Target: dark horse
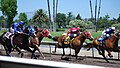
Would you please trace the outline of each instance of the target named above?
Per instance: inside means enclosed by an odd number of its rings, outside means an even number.
[[[25,30],[22,31],[25,33],[21,34],[17,34],[14,36],[13,37],[13,44],[11,44],[11,40],[9,39],[3,38],[3,37],[6,32],[4,33],[0,36],[2,38],[0,39],[4,39],[0,42],[2,42],[3,46],[5,46],[6,54],[9,55],[10,55],[11,51],[12,48],[16,49],[19,53],[19,55],[20,53],[22,58],[23,54],[21,50],[22,49],[27,50],[27,51],[32,53],[31,59],[32,58],[34,58],[32,57],[36,58],[35,54],[34,54],[37,49],[38,51],[42,56],[44,59],[44,56],[40,50],[39,47],[41,43],[41,40],[45,37],[51,38],[52,37],[50,33],[47,29],[38,30],[35,32],[36,36],[34,36],[34,37],[27,34],[28,32],[28,27],[26,27]],[[34,48],[33,50],[29,49],[31,48],[29,47]],[[27,39],[30,37],[30,40]]]
[[[10,45],[9,47],[10,41],[10,39],[7,43],[6,40],[8,38],[4,38],[4,35],[8,32],[4,32],[0,37],[0,42],[3,46],[6,52],[6,55],[9,56],[10,56],[12,46]]]
[[[105,49],[108,53],[108,56],[111,57],[113,57],[111,53],[111,51],[118,52],[120,51],[118,47],[118,43],[120,36],[120,32],[118,32],[112,35],[111,36],[111,37],[106,40],[105,41],[102,45],[98,40],[99,37],[97,37],[93,40],[94,41],[90,43],[83,47],[88,48],[89,48],[88,50],[89,50],[91,49],[90,48],[95,47],[98,51],[100,55],[102,55],[107,62],[110,62],[106,59],[105,54]]]
[[[18,34],[20,33],[12,35],[11,36],[9,39],[5,37],[5,34],[8,32],[4,32],[0,37],[1,39],[1,43],[4,47],[7,55],[10,56],[10,54],[12,51],[12,49],[16,49],[19,53],[19,55],[20,53],[22,58],[23,54],[21,51],[21,49],[28,50],[26,51],[30,52],[35,56],[33,52],[29,47],[28,45],[29,43],[28,37],[29,39],[30,35],[26,34],[28,31],[28,27],[27,27],[22,31],[25,33],[21,34]],[[31,56],[31,58],[32,58],[32,57]]]
[[[75,55],[77,60],[77,55],[82,47],[83,43],[86,39],[93,40],[93,38],[90,32],[86,31],[84,31],[84,33],[83,31],[81,35],[76,37],[70,41],[70,43],[66,45],[64,42],[66,37],[68,37],[66,35],[53,37],[52,39],[55,41],[58,41],[58,48],[63,48],[63,52],[62,56],[66,55],[65,54],[64,48],[68,48],[67,47],[71,48],[75,50]],[[62,58],[62,57],[61,56],[61,58]]]

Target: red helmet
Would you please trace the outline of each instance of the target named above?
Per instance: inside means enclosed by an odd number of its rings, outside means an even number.
[[[80,27],[77,27],[77,30],[80,31]]]

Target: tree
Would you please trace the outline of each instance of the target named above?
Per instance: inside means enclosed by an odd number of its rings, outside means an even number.
[[[47,12],[42,9],[39,9],[39,11],[38,9],[32,19],[33,23],[35,23],[40,26],[40,28],[44,27],[42,24],[46,24],[45,27],[47,27],[49,26],[49,22],[48,24],[49,19],[47,13]]]
[[[76,19],[81,20],[82,20],[80,14],[78,14],[76,18]]]
[[[73,12],[68,12],[67,17],[67,25],[69,25],[69,22],[74,19],[74,17],[72,13]]]
[[[4,16],[5,15],[7,18],[8,28],[13,22],[13,18],[16,16],[17,12],[17,0],[1,0],[1,10]]]
[[[50,27],[50,31],[52,31],[52,23],[51,18],[50,7],[49,0],[47,0],[48,9],[49,17],[49,21]]]
[[[117,20],[120,24],[120,13],[119,16]]]
[[[100,17],[97,23],[97,27],[104,28],[112,27],[110,26],[113,24],[111,20],[108,19],[110,18],[109,15],[105,15],[104,17]]]
[[[4,28],[6,24],[6,18],[3,17],[5,16],[0,16],[0,27],[1,25],[0,29],[1,27]]]
[[[66,14],[62,13],[57,13],[56,18],[56,22],[58,26],[58,28],[66,27]]]
[[[27,16],[25,13],[20,13],[19,18],[18,16],[19,20],[20,21],[24,21],[27,25],[28,21]]]
[[[70,21],[70,26],[73,27],[80,27],[82,31],[86,29],[85,28],[86,26],[88,24],[84,22],[86,21],[80,20],[75,19],[75,20]]]

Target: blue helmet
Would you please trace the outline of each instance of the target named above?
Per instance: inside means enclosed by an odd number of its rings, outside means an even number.
[[[19,23],[20,25],[24,25],[25,24],[24,21],[20,21]]]

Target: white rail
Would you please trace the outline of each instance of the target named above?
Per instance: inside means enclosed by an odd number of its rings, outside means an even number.
[[[92,68],[104,68],[106,67],[94,66],[91,65],[77,64],[72,63],[58,62],[53,61],[41,60],[30,59],[20,58],[12,57],[0,56],[0,68],[89,68],[87,67]]]

